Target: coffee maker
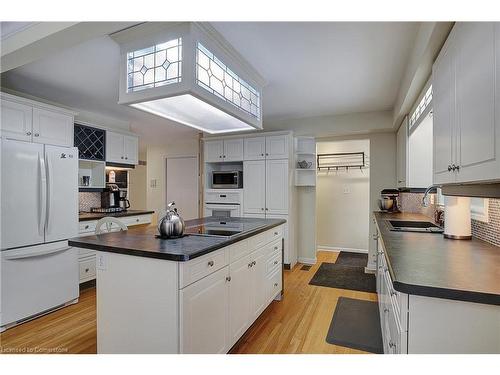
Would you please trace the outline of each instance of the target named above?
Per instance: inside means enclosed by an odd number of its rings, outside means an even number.
[[[381,192],[381,197],[379,200],[379,207],[382,212],[393,213],[400,212],[399,207],[399,203],[400,193],[398,189],[383,189]]]
[[[127,191],[122,189],[120,190],[119,191],[119,207],[123,210],[127,210],[129,207],[130,209],[130,203],[128,199],[127,198]]]
[[[119,187],[115,184],[106,184],[106,190],[101,193],[101,207],[105,209],[116,209],[116,211],[120,211],[120,191]]]

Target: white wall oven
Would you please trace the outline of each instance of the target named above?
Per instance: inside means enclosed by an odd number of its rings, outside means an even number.
[[[241,208],[242,192],[238,191],[210,190],[205,193],[205,199],[204,216],[229,217],[240,217],[242,212]]]

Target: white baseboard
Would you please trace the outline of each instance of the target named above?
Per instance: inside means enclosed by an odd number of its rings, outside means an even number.
[[[347,252],[360,253],[368,253],[368,250],[366,249],[347,248],[337,247],[327,246],[317,245],[317,249],[319,250],[328,251],[338,252],[343,251]]]
[[[316,264],[317,260],[316,258],[307,258],[299,257],[298,260],[299,263],[308,265],[312,265]]]

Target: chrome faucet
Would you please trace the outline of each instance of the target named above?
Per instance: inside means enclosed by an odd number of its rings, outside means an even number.
[[[441,186],[439,185],[431,185],[425,190],[424,195],[422,199],[422,206],[424,207],[428,207],[429,205],[428,198],[427,200],[428,195],[431,191],[432,190],[437,188]]]

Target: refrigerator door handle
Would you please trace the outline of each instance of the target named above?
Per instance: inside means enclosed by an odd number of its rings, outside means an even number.
[[[39,154],[39,164],[40,176],[39,197],[40,209],[39,214],[40,212],[39,223],[39,234],[43,236],[45,228],[47,211],[47,181],[45,160],[43,156]]]
[[[52,224],[51,215],[51,204],[53,197],[53,177],[52,172],[53,174],[51,159],[46,155],[46,164],[47,176],[46,181],[47,179],[46,210],[46,226],[47,234],[51,233]]]
[[[46,249],[35,251],[30,252],[22,251],[16,252],[11,250],[8,253],[14,252],[14,254],[7,254],[2,257],[6,260],[13,260],[29,258],[37,257],[47,255],[58,253],[71,249],[72,248],[68,246],[64,246],[66,247],[51,249]]]

